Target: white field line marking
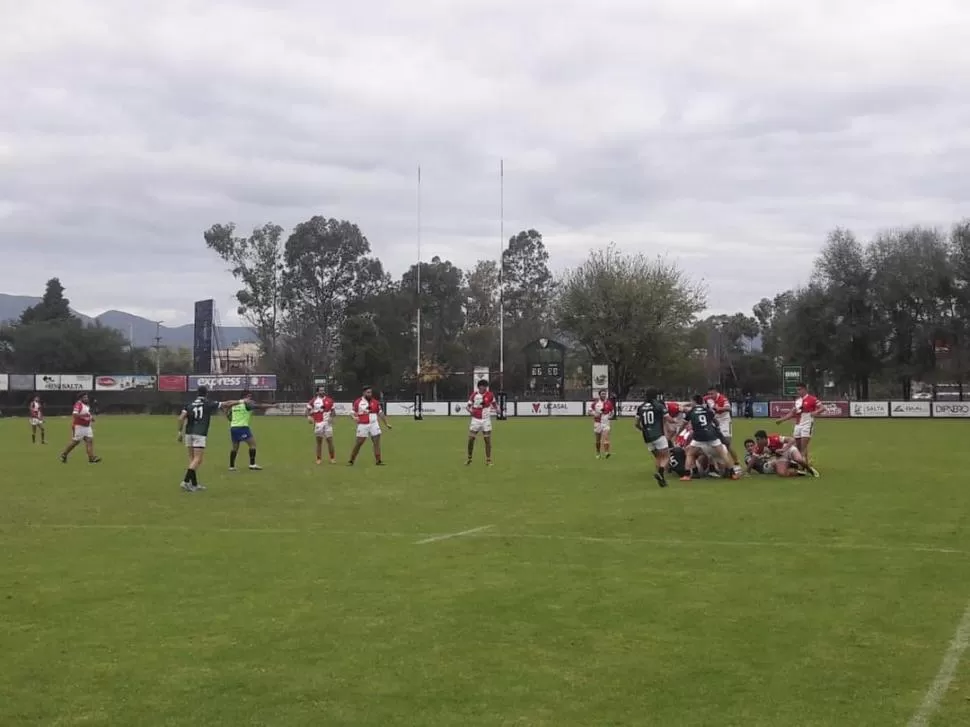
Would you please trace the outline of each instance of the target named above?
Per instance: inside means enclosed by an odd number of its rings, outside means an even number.
[[[640,544],[673,547],[738,547],[768,549],[798,549],[862,551],[893,553],[921,553],[970,556],[970,551],[913,544],[900,546],[857,543],[844,543],[686,539],[644,538],[630,535],[594,536],[513,532],[485,532],[495,526],[489,525],[459,533],[441,534],[383,531],[361,531],[333,529],[312,525],[302,528],[219,527],[215,528],[157,524],[76,524],[8,523],[0,525],[0,532],[20,528],[35,529],[184,532],[202,534],[210,532],[292,535],[331,535],[355,537],[394,538],[425,538],[420,542],[429,542],[471,535],[488,538],[501,538],[517,540],[539,540],[588,543]]]
[[[964,653],[970,644],[970,602],[967,606],[945,654],[938,673],[930,685],[918,710],[908,723],[908,727],[927,727],[933,714],[937,711],[955,675],[956,670]]]
[[[486,525],[454,533],[436,535],[419,540],[414,544],[424,544],[436,542],[454,538],[476,534],[494,527],[494,525]]]

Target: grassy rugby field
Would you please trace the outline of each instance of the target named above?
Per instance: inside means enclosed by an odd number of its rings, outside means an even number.
[[[80,450],[65,467],[55,457],[67,436],[67,419],[48,421],[51,444],[31,447],[26,421],[0,419],[0,725],[246,725],[503,726],[865,726],[970,724],[970,662],[961,661],[949,686],[936,679],[965,643],[955,636],[970,599],[970,491],[965,461],[966,423],[949,421],[821,421],[814,448],[821,480],[756,478],[658,487],[630,419],[615,424],[613,460],[593,459],[589,421],[572,419],[497,422],[495,467],[464,467],[464,419],[399,420],[385,438],[386,468],[376,469],[367,455],[354,468],[313,465],[311,433],[303,419],[263,418],[254,421],[264,472],[227,472],[228,433],[224,421],[215,422],[201,479],[209,491],[188,495],[178,488],[185,465],[173,418],[106,417],[96,422],[100,465],[87,465]],[[345,461],[353,428],[348,418],[336,429],[340,462]],[[755,425],[742,422],[737,434],[750,434]]]

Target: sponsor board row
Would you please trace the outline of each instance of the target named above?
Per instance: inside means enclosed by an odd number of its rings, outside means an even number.
[[[0,391],[39,391],[43,392],[62,391],[108,391],[157,390],[163,392],[180,392],[193,391],[200,386],[206,386],[212,391],[241,391],[245,389],[264,392],[277,390],[277,376],[270,374],[240,375],[235,376],[135,375],[122,374],[106,375],[46,374],[0,374]]]
[[[970,418],[970,402],[890,401],[838,401],[834,402],[823,402],[822,416],[829,418],[931,418]],[[769,411],[772,418],[784,418],[791,412],[794,406],[792,402],[770,402]]]

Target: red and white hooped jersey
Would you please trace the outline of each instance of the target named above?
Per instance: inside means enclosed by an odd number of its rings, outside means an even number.
[[[716,393],[715,395],[706,397],[705,400],[709,407],[715,411],[715,419],[719,425],[731,423],[730,402],[727,397],[720,393]],[[728,409],[724,412],[719,412],[720,409]]]
[[[30,418],[38,420],[43,419],[43,408],[41,403],[37,402],[31,402],[30,407]]]
[[[668,415],[672,418],[675,419],[682,414],[681,408],[679,403],[675,402],[667,402],[666,406]]]
[[[787,447],[782,436],[777,434],[772,434],[768,436],[766,445],[756,445],[755,451],[760,455],[763,454],[778,454],[787,449]]]
[[[795,402],[794,409],[798,416],[798,424],[809,424],[813,422],[814,416],[820,411],[820,402],[816,397],[810,394],[807,394],[803,397],[798,398]]]
[[[307,405],[307,410],[308,414],[315,424],[320,424],[325,423],[331,419],[334,408],[334,400],[327,395],[314,397]]]
[[[72,414],[73,418],[73,426],[78,427],[86,427],[91,425],[92,421],[92,415],[89,405],[81,401],[77,401],[74,406]]]
[[[358,424],[368,424],[377,422],[380,409],[380,404],[377,398],[372,398],[369,400],[364,397],[360,397],[353,402],[353,411]]]
[[[488,420],[495,405],[495,400],[494,395],[489,389],[483,394],[476,390],[473,391],[468,400],[468,408],[471,415],[472,419],[477,419]]]
[[[614,410],[614,403],[609,399],[604,400],[597,398],[590,405],[590,409],[593,413],[595,423],[601,423],[604,419],[609,420]]]

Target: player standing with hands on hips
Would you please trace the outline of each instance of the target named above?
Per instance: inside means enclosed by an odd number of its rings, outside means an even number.
[[[596,459],[600,458],[602,453],[603,457],[608,459],[611,455],[610,437],[611,425],[611,418],[614,411],[614,404],[608,397],[608,393],[606,389],[598,391],[598,398],[591,403],[589,411],[594,423],[593,427],[595,443]]]
[[[364,387],[361,397],[354,401],[352,414],[357,422],[356,441],[349,460],[348,465],[353,466],[364,442],[369,438],[371,438],[376,465],[383,466],[381,447],[381,422],[388,430],[392,429],[384,416],[378,399],[374,397],[372,387]]]
[[[472,392],[467,403],[468,409],[471,416],[467,447],[467,457],[466,466],[472,464],[475,444],[478,434],[482,435],[484,443],[486,462],[487,467],[492,465],[492,434],[491,416],[493,412],[497,413],[497,407],[494,395],[490,390],[488,380],[482,379],[477,384],[476,390]]]

